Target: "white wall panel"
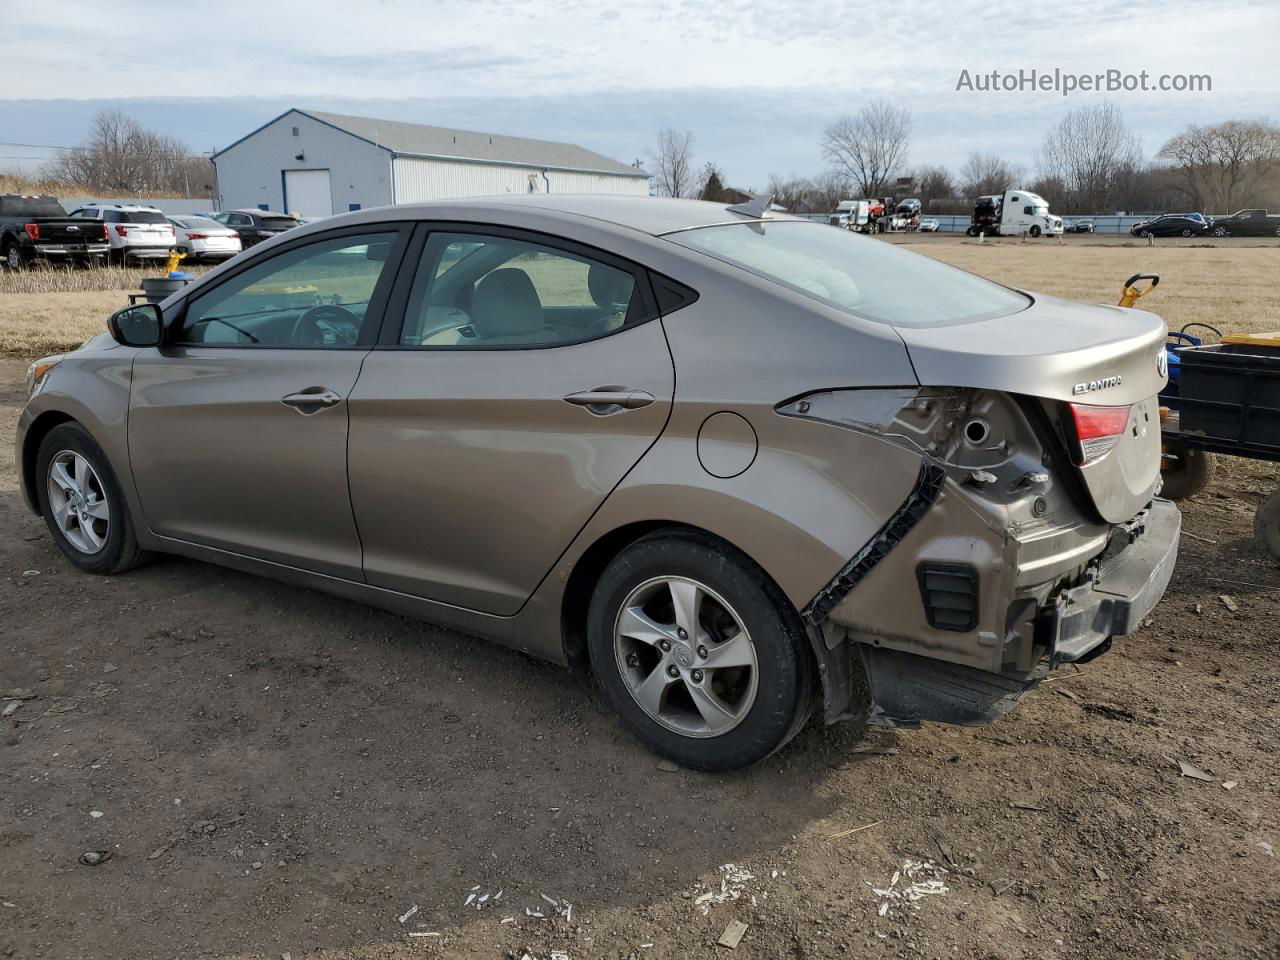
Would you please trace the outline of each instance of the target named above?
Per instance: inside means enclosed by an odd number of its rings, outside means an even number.
[[[544,178],[542,168],[421,158],[397,157],[394,161],[395,193],[397,203],[411,203],[450,198],[532,193],[582,193],[648,195],[649,187],[646,178],[547,170]]]

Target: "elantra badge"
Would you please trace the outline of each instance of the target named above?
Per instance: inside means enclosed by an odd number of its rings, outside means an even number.
[[[1122,377],[1117,375],[1075,384],[1072,391],[1073,395],[1079,395],[1118,386],[1122,383]]]

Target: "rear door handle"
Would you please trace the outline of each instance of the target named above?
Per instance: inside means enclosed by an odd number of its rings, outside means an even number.
[[[334,406],[341,402],[342,396],[331,389],[320,387],[310,387],[301,391],[289,394],[281,398],[281,402],[296,409],[304,415],[309,415]]]
[[[627,410],[636,409],[646,406],[654,402],[655,398],[651,393],[640,389],[620,386],[606,386],[569,394],[563,398],[568,403],[585,407],[594,415],[603,416]]]

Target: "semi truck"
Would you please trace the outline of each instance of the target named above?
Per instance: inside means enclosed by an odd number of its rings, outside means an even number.
[[[1064,232],[1062,218],[1050,213],[1047,201],[1035,193],[1020,189],[1012,189],[1001,194],[979,197],[976,202],[967,233],[971,238],[983,234],[994,236],[1005,236],[1026,234],[1034,238],[1043,235],[1060,235]]]

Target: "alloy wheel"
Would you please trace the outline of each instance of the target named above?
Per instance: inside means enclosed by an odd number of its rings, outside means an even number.
[[[62,450],[50,460],[47,482],[48,503],[57,529],[76,550],[88,555],[96,554],[105,547],[110,529],[111,516],[105,489],[94,468],[84,456],[72,450]]]
[[[621,606],[614,626],[614,647],[618,671],[635,702],[656,722],[681,735],[698,738],[721,736],[746,719],[756,699],[759,674],[756,649],[740,616],[725,599],[703,584],[684,576],[650,578],[633,589]]]

